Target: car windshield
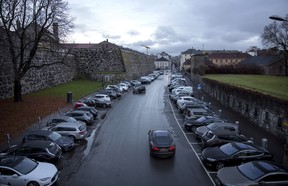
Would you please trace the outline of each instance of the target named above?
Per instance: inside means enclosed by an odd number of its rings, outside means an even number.
[[[27,174],[34,170],[38,165],[38,163],[30,159],[21,157],[13,157],[14,161],[14,165],[13,168],[19,172],[26,175]]]
[[[71,117],[70,116],[67,120],[67,122],[76,122],[77,120]]]
[[[216,123],[212,123],[208,125],[207,124],[207,128],[210,130],[214,130],[218,128],[218,125]]]
[[[198,117],[197,122],[202,122],[206,120],[206,117],[204,116],[199,118]]]
[[[52,132],[49,136],[49,138],[53,140],[54,141],[55,141],[62,137],[59,133],[55,132]]]
[[[241,165],[237,167],[240,172],[246,177],[251,180],[254,180],[264,175],[265,173],[261,170],[262,169],[258,167],[256,163],[252,162],[248,162],[250,163],[246,163]],[[268,164],[264,162],[259,162],[259,163],[262,168],[262,165],[265,166],[265,170],[266,168],[274,170],[273,169],[275,168],[269,164]]]
[[[230,156],[238,151],[237,148],[236,148],[230,143],[220,146],[219,150],[220,149],[224,154],[225,152],[225,154]]]

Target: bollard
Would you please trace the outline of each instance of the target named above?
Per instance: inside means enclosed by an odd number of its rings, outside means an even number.
[[[266,138],[262,138],[261,142],[261,146],[266,149],[268,148],[268,140]]]
[[[72,92],[67,92],[67,103],[72,103]]]
[[[7,140],[8,148],[10,148],[10,136],[11,135],[7,134]]]

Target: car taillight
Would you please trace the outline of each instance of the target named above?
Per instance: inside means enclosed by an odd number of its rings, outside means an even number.
[[[171,151],[175,150],[177,148],[174,146],[170,146],[169,149]]]
[[[156,147],[153,147],[152,150],[154,151],[158,151],[160,149]]]
[[[84,131],[80,131],[79,133],[80,135],[84,135],[86,133]]]

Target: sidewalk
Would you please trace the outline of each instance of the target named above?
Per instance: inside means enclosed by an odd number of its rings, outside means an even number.
[[[211,97],[202,90],[201,89],[197,89],[197,85],[193,83],[190,79],[186,77],[186,79],[189,85],[192,86],[195,93],[195,97],[201,100],[202,99],[207,102],[212,104],[211,105],[211,110],[222,117],[232,122],[239,122],[241,132],[246,136],[248,137],[252,137],[255,144],[261,146],[266,146],[269,152],[270,151],[274,156],[274,161],[281,164],[284,164],[284,149],[285,142],[281,140],[281,139],[265,130],[265,129],[261,128],[252,122],[247,118],[245,117],[228,107],[223,105],[218,101],[214,98]],[[287,162],[286,165],[287,167]]]

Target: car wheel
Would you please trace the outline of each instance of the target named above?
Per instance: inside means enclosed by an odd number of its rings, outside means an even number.
[[[106,108],[108,106],[105,104],[103,104],[103,108]]]
[[[219,170],[224,167],[224,163],[222,162],[218,162],[216,165],[216,169]]]
[[[33,181],[32,181],[28,183],[27,186],[40,186],[37,182]]]
[[[76,139],[75,136],[71,135],[67,136],[70,137],[75,143]]]

